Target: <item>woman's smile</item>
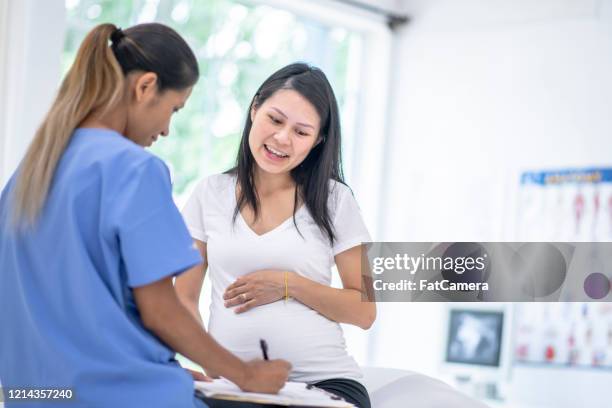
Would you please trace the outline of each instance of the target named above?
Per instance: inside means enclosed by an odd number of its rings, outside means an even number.
[[[289,158],[288,154],[267,144],[264,144],[265,157],[269,159],[271,161],[276,163],[281,162]]]

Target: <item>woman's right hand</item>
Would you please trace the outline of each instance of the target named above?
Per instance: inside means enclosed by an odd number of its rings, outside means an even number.
[[[246,363],[246,371],[243,383],[238,385],[243,391],[276,394],[284,386],[291,368],[291,364],[284,360],[271,360],[267,361],[261,360],[253,360]]]

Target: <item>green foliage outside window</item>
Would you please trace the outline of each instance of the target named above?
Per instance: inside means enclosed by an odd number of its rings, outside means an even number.
[[[336,27],[332,27],[271,7],[230,0],[66,0],[67,26],[63,59],[64,72],[68,69],[84,36],[96,23],[111,22],[124,28],[140,22],[157,21],[173,27],[185,38],[194,50],[199,61],[201,76],[185,108],[178,113],[171,123],[170,136],[157,142],[151,150],[164,159],[172,169],[174,180],[174,192],[179,197],[187,192],[191,184],[203,176],[224,171],[232,166],[251,98],[262,81],[280,67],[295,61],[305,61],[320,67],[325,71],[337,95],[343,119],[343,127],[345,158],[351,151],[351,143],[354,138],[354,125],[353,121],[355,102],[347,103],[348,98],[356,98],[355,74],[351,72],[351,56],[360,51],[361,35]],[[352,85],[346,78],[353,78]]]

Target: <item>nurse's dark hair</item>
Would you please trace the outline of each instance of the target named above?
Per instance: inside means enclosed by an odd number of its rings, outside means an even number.
[[[344,184],[341,162],[341,134],[338,105],[332,88],[324,73],[319,68],[303,63],[293,63],[278,70],[263,82],[252,99],[244,128],[235,166],[227,173],[235,174],[240,187],[234,214],[234,222],[241,208],[248,206],[253,210],[256,220],[259,216],[259,200],[254,181],[254,174],[256,163],[249,146],[249,136],[252,126],[250,110],[256,110],[269,98],[279,90],[287,89],[295,91],[307,100],[315,109],[320,119],[320,128],[317,143],[300,165],[294,168],[290,174],[296,185],[296,193],[294,197],[293,222],[296,226],[295,215],[300,197],[316,224],[333,245],[335,234],[328,206],[331,180]]]
[[[200,76],[196,57],[184,39],[170,27],[156,23],[138,24],[123,31],[112,24],[101,24],[92,29],[87,35],[80,46],[73,64],[63,80],[57,95],[49,111],[38,129],[18,170],[14,195],[13,218],[19,225],[28,226],[34,224],[45,202],[56,167],[75,129],[92,112],[103,114],[118,105],[124,94],[126,76],[133,71],[152,72],[156,74],[158,93],[168,89],[182,90],[194,85]]]

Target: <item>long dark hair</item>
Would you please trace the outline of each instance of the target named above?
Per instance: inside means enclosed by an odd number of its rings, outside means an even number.
[[[320,142],[314,146],[303,162],[289,173],[296,184],[294,200],[293,221],[296,227],[295,215],[300,197],[317,225],[333,244],[335,235],[328,207],[328,200],[331,180],[345,184],[341,164],[341,135],[339,115],[337,103],[333,90],[324,73],[319,69],[304,63],[293,63],[277,71],[264,81],[255,94],[249,107],[235,166],[227,172],[236,176],[240,187],[236,207],[234,211],[234,222],[241,208],[247,205],[251,207],[257,220],[259,213],[259,201],[254,181],[254,171],[256,163],[249,146],[249,136],[252,125],[250,110],[259,107],[278,90],[289,89],[296,91],[313,105],[319,115],[321,124],[319,134]]]
[[[191,86],[198,80],[199,72],[196,58],[186,42],[172,28],[156,23],[141,24],[129,28],[124,31],[109,23],[96,26],[88,34],[79,48],[74,63],[63,80],[57,96],[50,109],[37,131],[20,166],[14,197],[13,222],[22,227],[31,226],[37,219],[46,199],[56,167],[73,134],[75,128],[93,111],[105,112],[117,105],[123,95],[126,74],[138,70],[157,73],[158,92],[168,89],[181,90]]]

